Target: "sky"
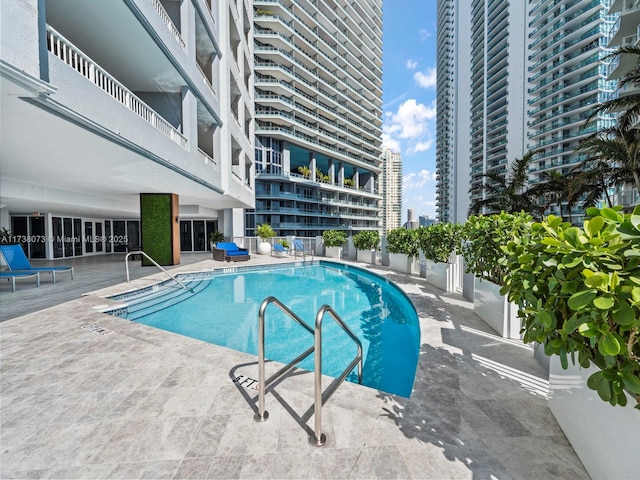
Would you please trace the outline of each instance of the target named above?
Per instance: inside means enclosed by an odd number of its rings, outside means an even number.
[[[419,215],[427,215],[435,219],[435,186],[436,88],[436,0],[384,0],[383,8],[383,145],[393,152],[401,154],[403,166],[403,203],[402,222],[406,222],[408,209],[414,209],[416,221]]]

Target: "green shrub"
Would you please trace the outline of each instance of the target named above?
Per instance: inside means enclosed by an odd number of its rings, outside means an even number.
[[[209,235],[209,241],[215,244],[222,242],[224,242],[224,234],[221,232],[216,230],[216,231],[211,232]]]
[[[328,230],[323,232],[322,236],[323,238],[323,242],[326,247],[339,247],[343,245],[347,241],[346,236],[343,231],[335,230]]]
[[[426,259],[436,262],[446,263],[450,261],[451,254],[460,250],[461,238],[461,226],[457,224],[447,223],[441,223],[424,227],[420,227],[417,232],[419,248],[423,253]]]
[[[469,217],[463,226],[461,235],[462,239],[461,251],[466,263],[466,273],[472,273],[477,277],[488,280],[499,285],[503,285],[504,277],[508,272],[508,268],[500,262],[504,255],[501,247],[514,239],[524,237],[530,233],[532,218],[529,214],[523,212],[512,214],[501,212],[502,213],[486,216],[481,215]]]
[[[399,228],[388,231],[387,235],[387,251],[391,253],[404,254],[410,257],[417,257],[419,254],[419,250],[417,230],[411,230],[403,228]]]
[[[353,244],[357,250],[377,250],[379,246],[380,239],[378,231],[363,231],[353,236]]]
[[[584,228],[576,227],[554,216],[532,225],[531,234],[513,239],[504,245],[505,257],[502,262],[506,274],[502,293],[520,306],[519,316],[523,319],[524,342],[541,342],[547,355],[558,354],[563,368],[567,368],[569,354],[575,363],[575,353],[580,366],[587,367],[592,362],[601,369],[588,378],[588,386],[613,405],[627,405],[624,388],[636,398],[636,408],[640,408],[640,206],[631,214],[624,215],[613,209],[588,209]]]

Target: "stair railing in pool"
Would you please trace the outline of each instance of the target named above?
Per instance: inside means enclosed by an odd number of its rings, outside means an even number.
[[[323,446],[326,442],[326,437],[321,430],[322,407],[357,364],[358,366],[358,383],[362,384],[362,344],[358,338],[333,309],[328,305],[323,305],[316,314],[315,321],[315,329],[311,327],[275,297],[269,296],[261,304],[258,317],[259,328],[258,333],[258,411],[254,416],[255,422],[262,422],[267,420],[269,415],[265,408],[265,392],[267,388],[290,371],[299,363],[308,357],[311,353],[315,352],[314,401],[315,430],[308,440],[315,446]],[[314,345],[305,351],[289,363],[272,375],[269,379],[265,379],[265,313],[268,306],[272,303],[314,336]],[[357,354],[351,363],[337,379],[333,381],[326,391],[322,393],[322,321],[327,312],[357,345]]]
[[[142,255],[145,257],[173,280],[179,284],[183,289],[189,289],[184,284],[156,262],[147,254],[141,250],[130,252],[126,254],[125,259],[127,283],[129,283],[130,279],[128,263],[129,257],[133,255]]]

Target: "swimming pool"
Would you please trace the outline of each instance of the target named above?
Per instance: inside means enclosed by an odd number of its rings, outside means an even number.
[[[139,296],[115,297],[127,301],[127,307],[108,312],[141,323],[251,354],[257,355],[258,310],[265,297],[275,296],[312,327],[319,308],[325,304],[331,305],[363,343],[363,384],[390,393],[408,397],[412,389],[418,358],[420,338],[417,314],[411,302],[401,290],[385,278],[359,268],[331,262],[316,261],[311,265],[281,265],[271,268],[251,269],[247,267],[232,268],[230,273],[218,272],[179,276],[180,280],[193,290],[193,294],[185,295],[185,291],[168,286],[154,291],[142,292]],[[313,344],[313,336],[274,306],[268,306],[265,316],[265,352],[268,359],[288,363]],[[338,377],[356,354],[356,347],[336,323],[327,319],[323,324],[323,374]],[[312,356],[300,364],[300,368],[313,370]],[[346,380],[357,382],[357,375],[353,371]]]

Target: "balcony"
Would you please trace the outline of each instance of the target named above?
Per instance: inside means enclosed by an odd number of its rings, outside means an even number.
[[[184,148],[187,148],[187,139],[159,114],[152,109],[133,93],[61,35],[50,26],[47,26],[47,48],[50,53],[62,61],[125,107],[139,116],[159,131]]]

